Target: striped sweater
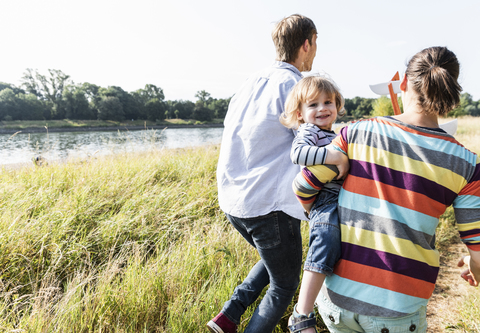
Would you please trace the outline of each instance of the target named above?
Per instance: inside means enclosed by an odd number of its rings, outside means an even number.
[[[449,206],[453,205],[459,232],[463,241],[471,250],[480,251],[480,158],[465,148],[451,136],[446,133],[408,125],[390,117],[380,117],[358,122],[342,129],[339,136],[332,142],[335,148],[347,154],[350,161],[350,172],[339,195],[339,213],[342,237],[342,255],[334,270],[334,275],[326,279],[323,292],[332,302],[345,309],[364,315],[387,317],[399,317],[413,312],[426,305],[433,292],[439,268],[439,255],[434,245],[436,228],[440,217]],[[307,201],[337,174],[327,166],[317,165],[303,169],[292,184],[299,200]]]
[[[302,123],[297,130],[297,134],[293,142],[290,156],[294,164],[298,164],[304,166],[308,166],[318,164],[324,164],[327,154],[327,150],[325,146],[331,143],[333,139],[338,135],[334,132],[321,129],[315,125],[310,123]]]
[[[327,154],[326,146],[332,142],[332,140],[338,135],[333,131],[323,130],[311,123],[302,123],[297,130],[297,134],[292,144],[290,156],[294,164],[298,164],[302,166],[309,166],[319,164],[324,164]],[[338,180],[334,179],[326,184],[323,188],[328,191],[338,194],[342,184],[343,184],[343,180]],[[308,202],[313,202],[318,192],[317,190]],[[329,166],[333,170],[337,172],[336,166]]]

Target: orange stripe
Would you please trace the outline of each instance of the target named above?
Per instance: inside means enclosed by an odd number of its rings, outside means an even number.
[[[462,237],[460,238],[462,239],[466,239],[475,237],[479,237],[480,236],[480,232],[479,234],[474,234]]]
[[[480,244],[476,244],[474,245],[470,244],[466,244],[467,248],[474,251],[480,251]]]
[[[319,190],[322,188],[320,187],[319,187],[312,183],[313,182],[302,173],[303,178],[307,181],[308,184],[314,188],[314,189]],[[320,182],[316,177],[314,178],[316,179]],[[313,173],[312,174],[313,176]]]
[[[375,286],[415,297],[426,299],[430,298],[435,287],[435,284],[420,280],[400,274],[373,267],[355,263],[347,260],[341,259],[335,267],[334,273],[344,278],[355,281]]]
[[[344,139],[343,139],[342,135],[338,135],[331,143],[337,146],[345,152],[349,151],[348,150],[348,145]]]
[[[315,201],[316,197],[316,196],[308,200],[304,200],[303,197],[297,196],[297,197],[301,203],[306,204],[313,203]]]
[[[471,183],[466,185],[461,191],[459,194],[460,195],[469,195],[480,196],[480,181],[475,181]]]
[[[415,210],[424,214],[438,218],[442,215],[446,208],[444,204],[431,199],[425,195],[404,189],[400,189],[396,187],[360,177],[350,175],[345,179],[344,188],[349,191],[354,193],[376,198],[387,201],[406,208]]]
[[[386,121],[386,120],[379,118],[375,118],[373,119],[379,123],[380,123],[391,126],[400,128],[405,131],[411,133],[413,133],[427,137],[438,138],[442,140],[451,142],[457,144],[458,146],[465,147],[458,142],[458,141],[453,138],[451,138],[439,135],[428,133],[421,132],[417,130],[410,128],[406,127],[402,125]]]

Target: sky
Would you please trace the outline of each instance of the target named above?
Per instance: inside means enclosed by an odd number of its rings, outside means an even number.
[[[0,2],[0,81],[20,86],[23,74],[27,68],[37,69],[41,74],[47,74],[48,69],[57,69],[69,75],[75,83],[89,82],[103,87],[118,86],[129,92],[142,88],[147,84],[154,84],[164,90],[166,100],[196,100],[195,93],[204,89],[214,98],[230,98],[247,77],[272,64],[275,59],[275,52],[271,34],[274,24],[286,16],[297,13],[312,18],[318,30],[317,53],[313,66],[313,73],[326,74],[335,81],[346,98],[360,97],[377,98],[368,85],[389,81],[397,71],[403,74],[407,61],[417,52],[429,46],[446,46],[456,54],[461,64],[460,85],[476,100],[480,100],[480,49],[479,34],[480,2],[476,0],[408,0],[398,1],[376,0],[234,0],[114,0],[17,0]]]

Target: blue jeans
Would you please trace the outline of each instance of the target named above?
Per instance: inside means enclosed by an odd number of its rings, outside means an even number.
[[[309,248],[304,267],[304,270],[330,275],[333,273],[334,266],[339,259],[341,254],[341,237],[338,212],[338,194],[323,190],[322,189],[319,193],[312,207],[310,214],[310,225]]]
[[[250,244],[256,248],[260,256],[261,260],[255,264],[243,282],[235,288],[234,292],[229,301],[225,302],[222,312],[225,316],[238,325],[241,317],[249,306],[258,298],[264,288],[269,284],[269,288],[254,313],[244,333],[250,333],[254,332],[265,333],[272,332],[289,305],[297,289],[302,262],[302,243],[300,229],[300,221],[280,211],[263,216],[252,218],[238,218],[226,214],[228,219],[231,223]]]

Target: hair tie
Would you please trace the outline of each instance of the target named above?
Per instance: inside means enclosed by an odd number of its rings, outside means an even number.
[[[433,65],[428,69],[431,70],[434,68],[438,67],[440,66],[434,65]]]

